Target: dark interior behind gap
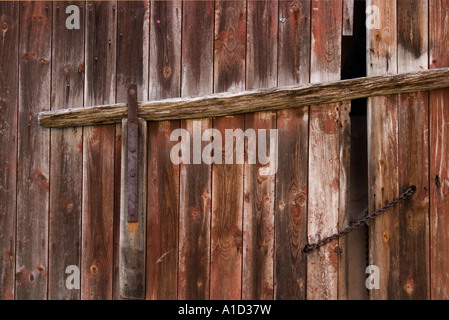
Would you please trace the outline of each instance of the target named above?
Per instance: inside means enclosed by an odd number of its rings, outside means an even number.
[[[354,220],[360,218],[368,204],[368,179],[367,132],[367,99],[351,100],[351,149],[350,166],[349,189],[349,205],[348,210],[349,220]],[[353,36],[344,36],[342,39],[342,64],[341,79],[349,79],[353,78],[366,77],[367,73],[366,68],[366,29],[365,24],[366,18],[365,14],[366,0],[356,0],[354,4],[354,25]],[[348,258],[346,262],[348,270],[347,277],[347,295],[349,299],[368,299],[369,297],[365,284],[366,276],[365,269],[368,264],[367,251],[368,235],[367,228],[361,228],[349,234],[347,240],[347,250]]]

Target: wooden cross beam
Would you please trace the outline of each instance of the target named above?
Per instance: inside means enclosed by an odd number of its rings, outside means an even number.
[[[190,119],[216,117],[255,112],[270,111],[314,105],[333,103],[369,97],[416,92],[427,91],[449,87],[449,68],[442,68],[409,73],[382,76],[368,77],[317,84],[256,90],[238,93],[222,93],[203,97],[191,98],[179,98],[156,101],[140,102],[138,106],[138,117],[147,120],[159,121],[163,120]],[[122,119],[127,117],[127,104],[119,103],[109,105],[41,112],[39,116],[39,122],[41,126],[50,128],[120,123]]]

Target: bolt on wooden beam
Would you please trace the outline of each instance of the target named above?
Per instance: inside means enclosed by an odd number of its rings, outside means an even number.
[[[155,101],[139,102],[138,107],[138,117],[148,121],[207,118],[255,112],[270,111],[314,105],[320,105],[363,98],[396,94],[427,91],[449,87],[449,68],[442,68],[416,72],[360,78],[299,86],[283,87],[256,90],[237,93],[221,93],[208,96],[191,98],[178,98]],[[51,128],[119,123],[122,119],[127,117],[127,108],[125,103],[115,104],[82,108],[47,111],[39,113],[39,124],[44,127]]]

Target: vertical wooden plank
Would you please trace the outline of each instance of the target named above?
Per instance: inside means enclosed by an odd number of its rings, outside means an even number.
[[[252,300],[273,299],[274,226],[275,172],[269,175],[263,174],[263,167],[258,160],[256,164],[249,164],[246,160],[244,168],[244,192],[243,253],[242,298]],[[247,52],[246,89],[269,88],[277,86],[277,47],[278,25],[278,1],[248,1]],[[276,112],[266,112],[264,113],[249,114],[245,116],[245,129],[255,130],[266,129],[268,134],[267,152],[272,151],[277,153],[277,146],[270,145],[270,129],[276,130]]]
[[[298,84],[304,84],[309,83],[310,77],[310,58],[311,54],[310,49],[311,34],[310,31],[311,23],[310,19],[311,5],[311,0],[297,0],[295,1],[279,1],[279,24],[278,77],[278,86],[284,86]]]
[[[149,23],[150,5],[148,1],[122,1],[117,4],[118,9],[117,18],[117,31],[118,35],[117,44],[117,83],[116,102],[127,102],[127,96],[128,86],[133,83],[137,83],[137,97],[139,101],[143,101],[148,100],[148,94],[149,88],[148,84],[149,60]]]
[[[0,2],[0,25],[2,29],[2,37],[0,43],[0,143],[1,147],[0,152],[0,263],[0,300],[14,300],[15,264],[16,210],[17,206],[16,197],[17,159],[17,124],[18,102],[18,76],[19,18],[19,4],[12,2]]]
[[[149,172],[148,179],[149,192],[148,203],[148,227],[147,250],[148,257],[147,278],[147,299],[176,299],[178,294],[178,253],[179,195],[179,166],[172,163],[170,159],[170,135],[173,130],[180,128],[180,121],[149,122],[150,142],[148,161]],[[150,99],[162,99],[172,97],[178,97],[180,93],[181,33],[182,3],[178,1],[152,1],[151,6],[150,33]]]
[[[84,128],[83,153],[83,206],[82,229],[82,267],[81,296],[82,300],[91,299],[112,299],[113,263],[114,170],[114,155],[115,128],[114,124],[104,126],[94,126]],[[93,1],[87,3],[86,20],[85,57],[86,64],[85,105],[97,105],[115,102],[116,40],[116,2]]]
[[[350,172],[351,150],[351,121],[350,116],[351,106],[351,102],[344,102],[339,104],[339,161],[340,165],[339,172],[339,199],[338,228],[339,230],[343,229],[349,225],[351,219],[349,209],[350,185]],[[338,300],[347,300],[349,295],[349,284],[348,282],[350,277],[349,270],[350,257],[348,237],[338,239],[338,248],[336,249],[339,257],[338,268]]]
[[[149,169],[148,185],[150,190],[148,198],[148,227],[147,250],[148,255],[147,280],[147,299],[168,299],[173,300],[177,298],[178,255],[178,224],[179,166],[172,163],[170,159],[170,135],[172,131],[179,128],[179,121],[158,123],[150,121],[149,130],[150,147],[148,163]]]
[[[210,247],[211,185],[211,165],[202,163],[191,165],[180,164],[180,228],[179,249],[180,253],[179,260],[179,291],[178,298],[183,299],[210,299]],[[182,77],[181,92],[182,96],[195,95],[203,95],[213,93],[213,55],[214,23],[214,1],[183,1],[182,44]],[[187,120],[181,122],[182,128],[187,130],[192,137],[193,130],[205,130],[211,128],[212,122],[209,118],[195,121]],[[209,142],[202,142],[200,146],[204,147]]]
[[[124,208],[121,197],[123,185],[120,173],[125,172],[122,163],[123,146],[126,142],[122,134],[122,125],[116,125],[115,188],[114,246],[114,299],[120,299],[120,292],[124,298],[145,298],[145,245],[146,223],[146,199],[143,195],[139,201],[145,201],[139,212],[139,223],[132,228],[127,228],[127,224],[122,223],[123,210],[118,208]],[[127,102],[127,87],[133,83],[137,84],[138,101],[148,100],[148,72],[149,50],[149,13],[150,9],[148,1],[125,1],[117,3],[117,69],[116,102]],[[128,251],[124,250],[123,246],[129,247],[129,252],[133,255],[133,259],[124,259],[123,255],[127,255]],[[139,164],[146,159],[147,154],[139,153]],[[129,285],[117,287],[123,282],[130,282]],[[146,166],[139,168],[140,172],[146,171]],[[139,190],[146,186],[145,182],[142,186],[139,181]],[[145,135],[148,129],[140,127]],[[121,271],[121,277],[117,271],[121,268],[126,268]],[[146,181],[146,176],[141,175],[142,181]],[[136,240],[135,244],[130,243],[132,239]],[[132,271],[123,271],[131,267]],[[147,145],[141,145],[145,150]],[[120,231],[116,230],[119,225]],[[127,275],[131,277],[127,279]]]
[[[400,299],[428,299],[430,294],[429,279],[429,155],[429,123],[428,92],[416,93],[399,95],[399,188],[400,192],[404,191],[412,185],[416,186],[417,190],[412,200],[400,204],[399,215],[399,246],[400,276],[397,280],[401,295]],[[428,0],[398,0],[398,73],[428,69]]]
[[[299,109],[288,109],[277,112],[278,143],[279,163],[276,178],[275,225],[275,299],[286,300],[306,299],[306,256],[302,251],[307,242],[307,200],[308,190],[307,186],[308,166],[308,136],[309,116],[308,107]],[[310,24],[311,0],[302,1],[279,1],[279,16],[278,85],[280,86],[309,83],[310,75],[309,69],[310,57]]]
[[[16,279],[16,299],[47,299],[48,229],[49,189],[49,161],[50,131],[39,127],[37,120],[37,113],[48,109],[50,105],[51,46],[52,2],[21,2],[20,7],[19,85],[18,156],[17,198],[17,234]]]
[[[119,279],[120,275],[120,268],[119,264],[120,252],[120,225],[121,203],[121,173],[122,167],[121,163],[122,137],[122,124],[115,124],[115,136],[114,159],[114,204],[113,227],[113,293],[112,300],[120,300],[120,283]]]
[[[315,242],[321,238],[336,232],[338,228],[339,216],[340,188],[340,141],[339,137],[340,129],[340,104],[332,104],[326,106],[310,107],[309,154],[308,235],[309,242]],[[320,82],[340,79],[342,1],[322,1],[312,0],[312,7],[311,78],[311,82]],[[307,258],[307,299],[337,299],[338,291],[338,243],[333,242],[309,254]]]
[[[446,128],[449,121],[449,89],[431,91],[429,100],[430,108],[430,164],[431,168],[430,175],[431,207],[430,224],[431,229],[430,248],[431,261],[430,259],[431,279],[430,287],[432,299],[449,299],[449,276],[447,272],[449,265],[449,260],[445,250],[449,244],[449,220],[447,216],[448,208],[447,200],[449,183],[448,161],[447,157],[449,137]],[[449,67],[449,54],[447,50],[449,46],[449,25],[445,22],[449,21],[449,0],[430,0],[429,5],[429,36],[429,49],[431,68]]]
[[[398,96],[393,96],[369,98],[367,107],[368,135],[368,186],[369,210],[373,211],[391,201],[399,195],[398,148]],[[391,208],[388,214],[380,216],[370,224],[369,264],[379,267],[380,274],[380,288],[376,290],[370,290],[370,299],[399,299],[399,290],[389,290],[389,279],[398,278],[399,269],[397,259],[399,241],[398,236],[399,232],[397,222],[398,212],[397,208]],[[397,3],[385,0],[367,0],[367,7],[376,5],[379,9],[379,29],[367,28],[367,76],[373,76],[397,73]],[[376,14],[373,10],[371,14]]]
[[[120,282],[120,294],[121,298],[132,299],[144,299],[145,295],[145,248],[146,226],[146,191],[147,182],[146,178],[147,174],[147,122],[142,119],[138,120],[138,181],[138,199],[137,222],[127,222],[128,213],[127,206],[127,187],[126,183],[127,175],[127,150],[128,145],[127,134],[127,125],[128,119],[122,120],[122,153],[121,162],[122,166],[121,183],[121,190],[120,236],[119,261],[119,279],[115,279]]]
[[[352,36],[353,34],[354,20],[354,0],[343,0],[343,28],[342,32],[343,31],[342,35],[345,36]]]
[[[242,234],[243,194],[243,164],[214,164],[213,169],[212,204],[211,255],[211,299],[241,299],[242,264],[243,238]],[[245,58],[246,36],[246,2],[238,1],[216,1],[215,8],[214,73],[214,92],[221,92],[230,91],[237,92],[245,89]],[[244,128],[244,115],[230,117],[225,117],[214,120],[214,127],[222,133],[223,151],[233,146],[225,144],[224,134],[226,129]]]
[[[80,299],[80,290],[66,288],[66,268],[71,265],[80,267],[81,251],[81,220],[82,198],[82,128],[51,129],[51,146],[50,169],[51,182],[50,187],[49,250],[49,299]],[[78,2],[58,2],[53,5],[52,74],[52,109],[61,108],[83,107],[84,69],[84,51],[79,49],[84,47],[84,6]],[[74,4],[80,8],[80,29],[67,29],[66,24],[67,15],[66,8]]]

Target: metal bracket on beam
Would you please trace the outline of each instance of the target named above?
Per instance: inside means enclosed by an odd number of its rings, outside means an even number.
[[[127,104],[128,117],[127,136],[127,195],[128,200],[127,203],[128,210],[127,211],[127,222],[138,222],[138,146],[138,119],[137,86],[136,84],[131,84],[128,89]]]

